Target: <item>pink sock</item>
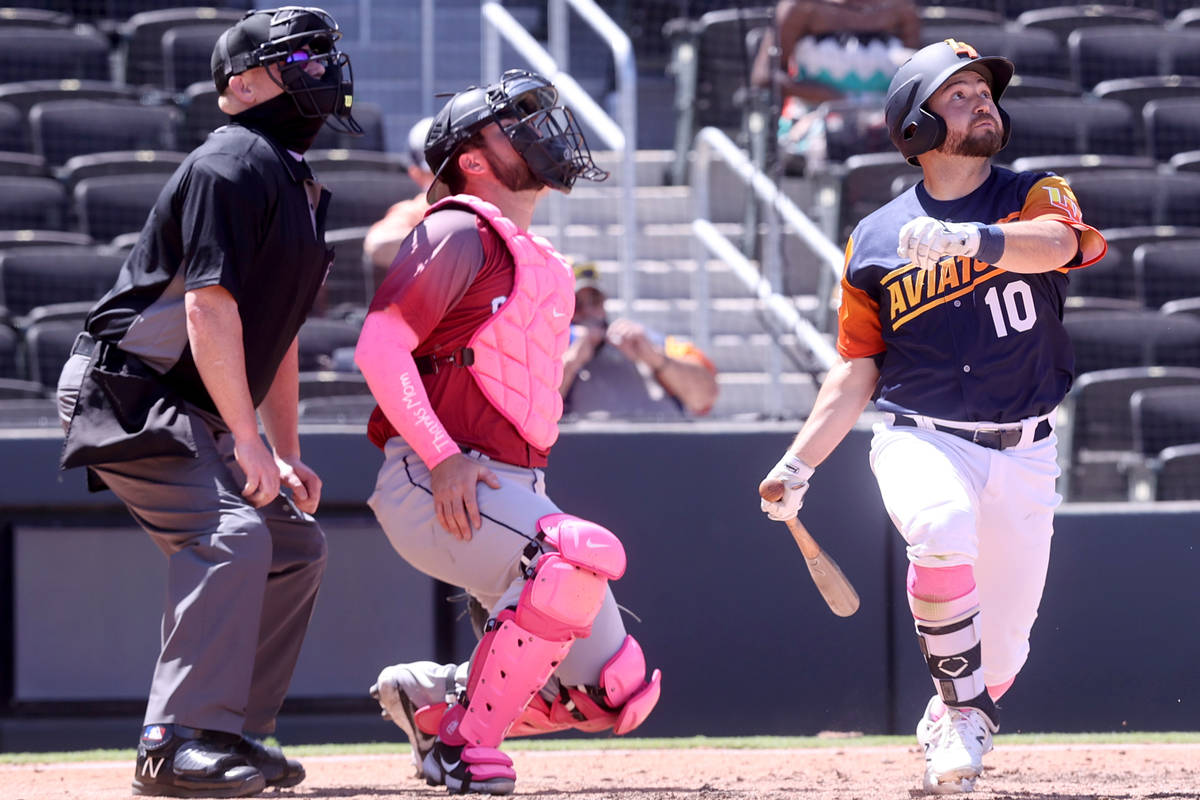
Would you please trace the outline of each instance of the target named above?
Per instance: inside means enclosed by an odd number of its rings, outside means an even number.
[[[907,591],[909,602],[914,618],[933,622],[950,619],[965,613],[978,605],[978,595],[971,565],[961,565],[932,568],[910,564],[907,577]]]

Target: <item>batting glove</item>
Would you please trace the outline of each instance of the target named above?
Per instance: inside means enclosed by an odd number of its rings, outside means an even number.
[[[783,484],[784,492],[782,497],[776,501],[760,500],[760,506],[770,519],[776,521],[784,521],[795,518],[802,505],[804,496],[808,489],[808,482],[813,473],[814,469],[795,456],[788,453],[780,460],[763,481],[777,480]]]
[[[951,223],[925,216],[911,220],[903,226],[899,232],[897,254],[923,270],[932,270],[941,259],[951,256],[975,256],[979,250],[981,238],[979,226],[971,223]]]

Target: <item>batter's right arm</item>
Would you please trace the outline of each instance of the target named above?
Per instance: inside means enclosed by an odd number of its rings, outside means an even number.
[[[811,413],[793,442],[777,464],[760,483],[760,494],[767,483],[777,481],[784,483],[784,495],[777,501],[761,500],[761,507],[773,519],[782,520],[794,518],[800,507],[813,469],[822,463],[853,427],[872,396],[879,376],[879,371],[873,359],[868,358],[840,359],[831,369],[822,385]]]

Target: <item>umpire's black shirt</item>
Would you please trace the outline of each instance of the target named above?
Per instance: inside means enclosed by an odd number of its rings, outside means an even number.
[[[181,164],[161,192],[112,289],[92,308],[84,327],[94,337],[138,357],[186,400],[208,411],[217,412],[196,368],[187,338],[184,292],[216,285],[227,289],[237,302],[242,324],[246,371],[252,401],[256,407],[266,396],[278,367],[311,308],[333,257],[324,242],[324,220],[330,194],[314,182],[308,166],[255,129],[232,123],[217,130]]]

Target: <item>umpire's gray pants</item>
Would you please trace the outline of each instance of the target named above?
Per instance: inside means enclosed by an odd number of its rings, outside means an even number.
[[[326,560],[325,536],[315,520],[282,496],[257,510],[239,494],[245,478],[233,455],[233,437],[219,420],[199,411],[190,415],[199,457],[152,457],[94,467],[167,558],[168,569],[160,651],[149,695],[144,724],[175,723],[212,730],[263,735],[274,731],[277,714],[288,688],[313,609]],[[69,420],[89,356],[73,355],[64,369],[59,384],[59,410],[64,420]]]

